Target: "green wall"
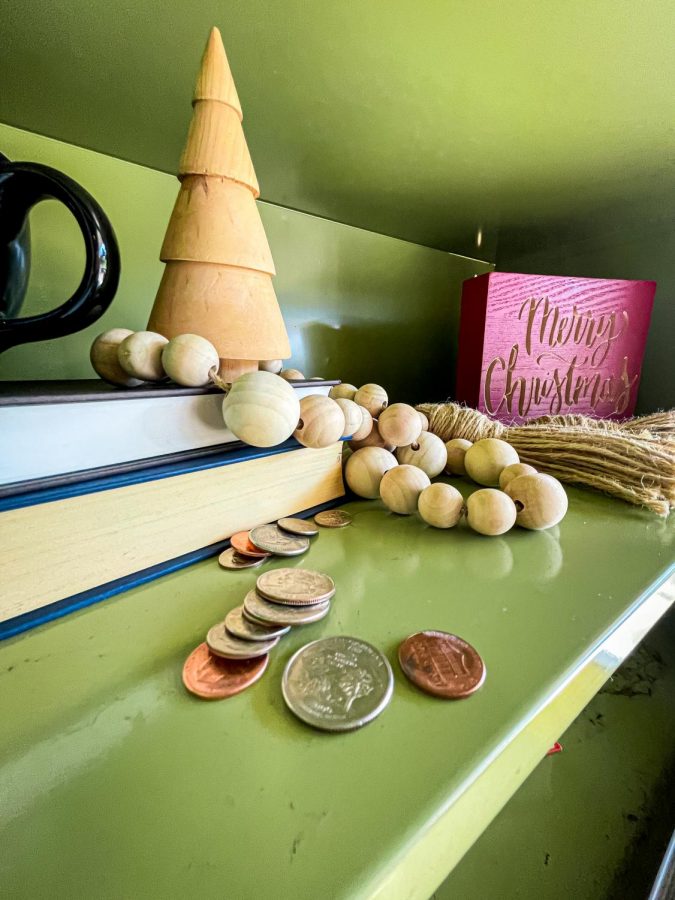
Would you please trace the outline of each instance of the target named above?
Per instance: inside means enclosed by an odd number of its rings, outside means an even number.
[[[374,379],[382,383],[397,399],[415,401],[446,396],[452,389],[461,282],[492,267],[487,263],[454,255],[261,202],[260,208],[278,271],[275,285],[290,335],[294,365],[310,376],[337,377],[360,384]],[[118,295],[107,313],[88,330],[57,340],[13,348],[0,357],[0,379],[92,378],[87,349],[95,335],[112,326],[144,329],[163,267],[158,260],[159,249],[178,188],[175,177],[0,124],[0,146],[10,158],[39,161],[63,170],[90,191],[107,211],[119,238],[123,267]],[[32,214],[34,265],[24,314],[40,312],[63,301],[78,283],[83,263],[81,236],[67,212],[52,200],[39,205]]]

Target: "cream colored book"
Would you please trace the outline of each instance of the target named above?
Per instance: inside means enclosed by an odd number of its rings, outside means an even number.
[[[251,448],[237,454],[225,453],[191,471],[146,470],[145,475],[137,473],[117,487],[113,478],[10,499],[0,504],[0,636],[12,634],[81,606],[217,552],[233,533],[327,504],[344,494],[341,465],[342,443],[318,450],[299,447],[281,452],[255,451]]]

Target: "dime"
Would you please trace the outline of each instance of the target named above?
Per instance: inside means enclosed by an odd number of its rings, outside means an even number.
[[[239,606],[229,612],[226,617],[224,623],[225,627],[230,634],[243,640],[254,641],[265,641],[281,637],[290,631],[290,626],[271,626],[260,623],[253,623],[243,617],[243,606]]]
[[[348,512],[341,510],[331,509],[319,512],[314,517],[314,521],[320,526],[332,528],[339,528],[344,527],[352,523],[352,517]]]
[[[357,638],[337,636],[311,642],[296,652],[286,666],[282,681],[282,693],[287,706],[299,718],[315,728],[336,732],[356,729],[371,721],[387,706],[393,691],[393,674],[387,658],[373,646]]]
[[[269,659],[267,655],[254,659],[246,659],[232,660],[219,658],[211,654],[206,643],[201,643],[188,657],[183,668],[182,679],[186,689],[195,695],[204,699],[223,699],[239,693],[257,681],[265,672]]]
[[[262,556],[259,558],[243,556],[236,550],[232,546],[221,553],[218,559],[219,564],[224,568],[234,570],[261,566],[269,555]]]
[[[313,525],[310,521],[295,517],[287,517],[279,520],[277,524],[282,530],[293,534],[311,537],[317,535],[319,529]]]
[[[301,606],[316,604],[331,599],[335,593],[336,589],[332,578],[322,573],[299,568],[279,568],[262,574],[257,580],[256,589],[261,596],[274,602],[278,603]]]
[[[267,600],[259,596],[256,591],[252,589],[246,596],[244,600],[244,613],[246,617],[262,623],[276,625],[299,625],[306,624],[320,620],[330,611],[330,600],[315,604],[309,607],[293,607],[281,605]]]
[[[428,693],[444,698],[455,699],[468,696],[481,687],[485,679],[486,673],[484,662],[476,650],[469,644],[455,635],[438,631],[425,631],[411,635],[402,642],[398,650],[399,661],[404,674],[417,686]]]
[[[249,532],[243,531],[232,535],[230,539],[231,546],[239,553],[245,556],[264,559],[269,557],[271,553],[265,551],[253,544],[250,539]]]
[[[252,529],[250,533],[250,541],[261,550],[281,556],[295,556],[304,553],[309,547],[309,539],[305,537],[290,536],[272,523]]]
[[[206,642],[210,651],[217,656],[229,659],[248,659],[264,655],[274,648],[279,641],[279,637],[263,641],[254,641],[241,639],[230,634],[225,627],[225,623],[221,622],[213,626],[207,633]]]

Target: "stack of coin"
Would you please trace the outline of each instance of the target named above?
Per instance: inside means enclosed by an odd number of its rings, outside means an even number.
[[[196,649],[186,661],[182,679],[188,690],[200,697],[226,697],[237,693],[258,679],[265,671],[269,653],[292,627],[318,621],[328,615],[331,600],[335,593],[335,584],[328,575],[304,569],[282,568],[260,574],[255,589],[248,592],[242,604],[230,611],[224,620],[211,627],[206,636],[206,642]],[[229,672],[228,666],[234,666],[236,671]]]
[[[318,534],[318,528],[313,523],[300,518],[289,517],[280,519],[277,523],[258,526],[252,530],[235,533],[230,539],[231,546],[220,555],[219,562],[223,568],[232,569],[257,568],[273,556],[290,557],[300,555],[307,551],[310,545],[309,538]]]

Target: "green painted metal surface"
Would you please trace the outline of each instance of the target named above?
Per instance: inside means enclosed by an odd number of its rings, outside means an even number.
[[[278,271],[275,286],[290,335],[293,364],[308,376],[339,377],[359,384],[380,380],[397,399],[412,401],[448,395],[453,385],[461,284],[465,279],[491,269],[489,263],[450,254],[262,203],[260,208]],[[109,327],[145,328],[163,268],[157,256],[178,189],[178,181],[173,177],[92,152],[0,125],[0,145],[11,158],[28,158],[60,168],[85,186],[105,208],[117,233],[122,259],[122,276],[118,294],[108,312],[89,329],[66,338],[13,348],[0,357],[0,378],[93,378],[88,349],[95,335]],[[53,201],[38,205],[32,213],[34,264],[24,315],[41,312],[62,302],[78,284],[84,263],[81,236],[68,212]]]
[[[88,0],[6,0],[3,9],[3,52],[0,58],[0,120],[168,172],[175,172],[190,116],[191,89],[209,28],[221,27],[244,110],[244,124],[265,200],[444,249],[476,255],[479,230],[483,247],[493,253],[498,222],[519,220],[527,213],[588,213],[600,204],[649,193],[657,202],[673,184],[666,148],[672,145],[672,87],[675,77],[672,43],[675,9],[669,0],[618,4],[613,0],[542,2],[488,0],[471,6],[460,0],[373,0],[367,3],[293,0],[231,4],[202,0],[167,6],[159,0],[92,5]]]
[[[392,516],[377,501],[346,504],[355,517],[350,529],[322,531],[305,558],[292,562],[330,572],[338,589],[329,618],[286,637],[274,653],[262,682],[236,698],[210,704],[188,696],[179,681],[183,661],[211,624],[240,602],[256,574],[224,572],[211,560],[10,641],[0,647],[0,785],[3,856],[0,861],[0,893],[15,897],[282,897],[364,897],[372,894],[388,871],[419,840],[460,786],[469,784],[500,745],[513,736],[597,644],[673,565],[675,537],[672,523],[591,492],[571,490],[567,519],[549,533],[514,531],[500,539],[483,539],[462,526],[448,533],[429,529],[418,519]],[[305,641],[337,633],[358,635],[386,651],[397,678],[392,704],[374,723],[351,735],[328,735],[310,731],[285,710],[279,682],[285,661]],[[442,702],[420,693],[402,677],[395,659],[396,646],[405,635],[427,627],[454,631],[473,643],[485,658],[488,674],[484,689],[464,702]]]

